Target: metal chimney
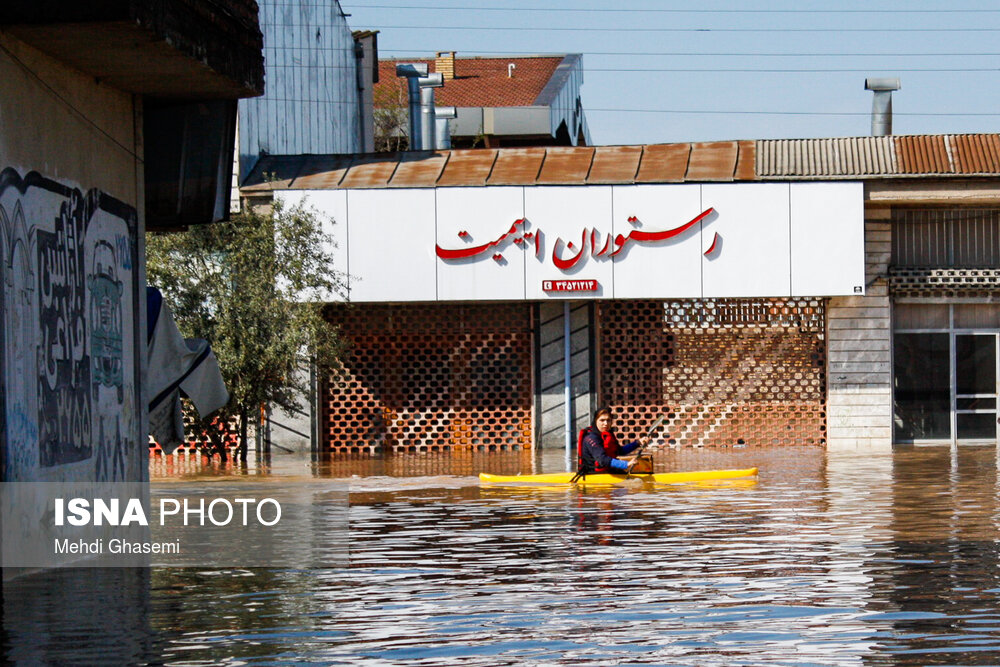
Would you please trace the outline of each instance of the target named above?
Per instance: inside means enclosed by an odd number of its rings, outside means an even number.
[[[874,92],[871,120],[871,132],[873,136],[884,136],[892,134],[892,92],[901,88],[900,80],[896,78],[867,78],[865,82],[865,89]]]
[[[435,116],[434,88],[444,86],[443,75],[440,73],[433,73],[419,79],[420,91],[420,126],[421,134],[420,147],[413,150],[432,150],[435,146],[435,131],[436,127]]]
[[[442,73],[428,74],[428,66],[424,63],[401,63],[396,66],[397,77],[407,77],[409,114],[409,150],[431,150],[434,146],[434,95],[433,88],[444,86]]]
[[[450,120],[457,117],[457,109],[453,106],[446,107],[435,107],[435,136],[434,149],[451,149],[451,141]]]

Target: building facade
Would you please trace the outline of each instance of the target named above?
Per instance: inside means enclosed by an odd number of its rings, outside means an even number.
[[[994,134],[572,148],[448,151],[369,158],[284,158],[281,181],[245,188],[244,196],[308,201],[333,219],[339,268],[350,276],[350,303],[329,305],[329,317],[352,343],[344,374],[330,376],[319,404],[318,450],[335,453],[483,451],[565,446],[598,404],[613,407],[625,437],[638,436],[663,416],[657,437],[667,445],[732,447],[812,444],[834,449],[876,449],[904,443],[953,444],[997,441],[997,321],[994,304],[999,252],[1000,139]]]
[[[147,479],[147,421],[144,235],[146,229],[218,220],[227,210],[236,98],[262,92],[263,66],[255,2],[232,0],[223,20],[207,4],[126,2],[95,6],[58,2],[39,5],[18,2],[0,11],[0,72],[5,92],[0,98],[0,274],[2,278],[0,364],[3,386],[0,430],[4,481],[141,481]]]
[[[262,154],[359,153],[373,151],[372,105],[373,79],[377,73],[376,32],[352,33],[339,2],[320,3],[310,0],[260,0],[260,25],[263,37],[268,90],[261,96],[244,100],[239,103],[238,182],[243,182]]]
[[[397,145],[387,135],[398,135],[405,138],[407,131],[408,100],[406,79],[396,75],[397,64],[412,63],[426,66],[429,72],[441,74],[444,86],[435,89],[435,105],[454,107],[455,116],[448,124],[447,147],[586,146],[592,143],[582,100],[584,76],[582,54],[549,55],[545,56],[517,55],[482,57],[460,57],[453,51],[439,52],[434,59],[384,59],[379,62],[379,73],[374,93],[382,145]]]

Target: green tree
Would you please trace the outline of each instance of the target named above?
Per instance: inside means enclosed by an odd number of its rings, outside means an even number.
[[[214,415],[204,416],[196,428],[206,428],[208,416],[239,422],[240,458],[245,461],[247,452],[248,426],[259,419],[259,411],[264,404],[300,410],[302,397],[307,393],[307,380],[298,369],[309,359],[324,367],[335,367],[341,346],[334,327],[322,318],[322,303],[345,295],[345,276],[333,269],[332,240],[323,233],[319,214],[303,205],[288,207],[276,200],[271,208],[235,215],[227,222],[194,226],[185,232],[147,234],[147,282],[160,288],[172,310],[183,336],[205,338],[212,346],[230,394],[230,403]],[[225,448],[216,440],[216,450],[225,458]],[[217,429],[207,428],[210,436],[218,434]]]
[[[397,80],[395,86],[389,85],[376,89],[374,104],[374,148],[376,152],[394,152],[407,150],[409,144],[408,137],[408,105],[405,84],[401,86]]]

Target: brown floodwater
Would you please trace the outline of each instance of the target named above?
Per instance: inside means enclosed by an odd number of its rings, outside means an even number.
[[[207,476],[244,475],[279,486],[303,475],[343,478],[350,484],[348,559],[339,567],[316,569],[232,569],[66,570],[14,580],[4,585],[4,656],[22,664],[632,665],[1000,665],[1000,582],[998,538],[1000,495],[996,447],[902,448],[886,454],[829,454],[818,447],[657,452],[658,470],[760,467],[758,479],[662,486],[639,483],[587,489],[481,486],[474,474],[480,470],[511,473],[562,470],[562,452],[440,458],[399,456],[387,461],[334,461],[319,465],[307,459],[283,458],[249,469],[153,461],[154,485],[179,476],[195,483]]]

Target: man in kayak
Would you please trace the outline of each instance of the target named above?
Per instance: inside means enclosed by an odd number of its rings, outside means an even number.
[[[650,442],[648,437],[642,437],[624,446],[620,445],[612,430],[613,416],[609,408],[600,408],[595,414],[593,424],[584,429],[580,433],[578,443],[578,462],[579,470],[582,474],[599,473],[629,472],[632,464],[616,457],[627,454]]]

